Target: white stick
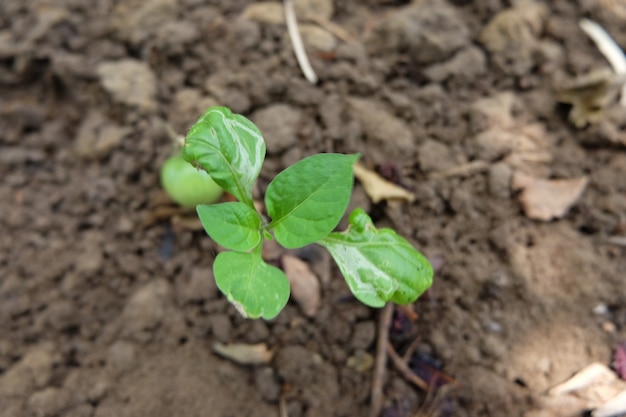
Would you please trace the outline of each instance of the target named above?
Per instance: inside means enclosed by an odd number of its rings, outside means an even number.
[[[610,64],[616,74],[621,75],[626,73],[626,56],[624,52],[611,36],[606,31],[604,28],[595,22],[588,19],[582,19],[579,23],[581,28],[592,40],[597,46],[600,51],[605,57]],[[620,103],[624,106],[626,106],[626,83],[622,88]]]
[[[292,0],[284,0],[284,6],[287,28],[298,63],[306,79],[313,84],[317,84],[318,78],[308,59],[303,44],[299,31]]]

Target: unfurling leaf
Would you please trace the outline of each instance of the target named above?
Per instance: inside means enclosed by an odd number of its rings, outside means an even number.
[[[214,274],[217,286],[244,317],[253,318],[263,317],[268,320],[274,318],[284,307],[289,299],[290,289],[288,279],[280,269],[269,265],[262,260],[259,253],[221,252],[214,261]]]
[[[211,205],[199,205],[196,209],[201,222],[208,235],[220,245],[228,249],[244,252],[251,250],[261,242],[261,231],[260,233],[261,220],[257,212],[245,204],[238,202],[228,202],[224,203]]]
[[[432,285],[433,270],[428,260],[407,241],[392,230],[387,228],[377,230],[368,215],[361,209],[355,209],[350,216],[348,229],[341,233],[332,233],[317,243],[327,248],[338,265],[350,289],[357,299],[372,307],[382,307],[388,301],[400,304],[407,304],[414,301]]]
[[[286,248],[299,248],[322,239],[336,227],[348,205],[353,185],[352,166],[360,155],[318,154],[304,159],[286,169],[277,175],[267,188],[265,199],[267,210],[272,219],[269,229],[274,229],[276,240]]]
[[[265,144],[260,131],[254,124],[242,115],[234,114],[226,107],[211,107],[199,119],[188,132],[183,149],[183,156],[185,160],[206,170],[214,181],[246,205],[253,207],[252,188],[259,174],[266,152]]]

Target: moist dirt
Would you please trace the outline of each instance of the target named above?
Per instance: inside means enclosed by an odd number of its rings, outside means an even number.
[[[609,65],[577,24],[585,16],[598,22],[626,47],[626,9],[620,1],[365,1],[295,0],[306,48],[320,80],[316,86],[307,82],[298,67],[284,23],[281,3],[222,0],[83,1],[2,0],[0,10],[0,417],[279,416],[360,416],[369,414],[378,312],[353,300],[339,273],[319,247],[291,253],[305,260],[320,279],[322,296],[318,312],[305,315],[294,301],[272,322],[244,320],[218,291],[210,269],[218,247],[199,229],[193,215],[174,206],[160,188],[159,167],[173,151],[172,131],[182,135],[209,105],[224,105],[251,118],[263,130],[269,153],[255,192],[260,202],[271,177],[290,164],[316,152],[361,153],[363,164],[416,195],[415,202],[372,202],[357,181],[352,205],[366,208],[379,227],[392,226],[432,260],[436,270],[433,288],[412,306],[417,316],[397,308],[388,335],[399,355],[415,346],[409,365],[418,370],[437,368],[451,382],[435,396],[414,386],[389,362],[384,382],[382,416],[522,416],[541,407],[539,399],[545,391],[595,360],[609,365],[613,346],[626,337],[626,109],[612,102],[593,125],[578,129],[568,119],[568,107],[558,103],[558,85]],[[547,221],[530,219],[510,184],[517,172],[548,179],[589,179],[583,193],[563,217]],[[266,344],[273,358],[258,365],[239,365],[212,353],[216,343]]]

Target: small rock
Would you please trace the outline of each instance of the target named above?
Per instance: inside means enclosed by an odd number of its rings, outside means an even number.
[[[522,139],[520,134],[505,131],[495,128],[479,133],[474,139],[476,157],[481,160],[492,161],[499,159],[507,155],[517,148]]]
[[[512,173],[512,169],[505,163],[496,163],[489,168],[488,175],[488,179],[489,191],[492,196],[498,198],[509,198],[511,193],[510,192]]]
[[[514,7],[501,11],[486,25],[479,37],[480,41],[490,53],[490,57],[499,68],[508,74],[521,76],[528,73],[536,63],[535,52],[538,48],[538,38],[548,13],[547,5],[530,0],[524,0],[516,3]]]
[[[80,242],[81,248],[79,254],[76,258],[74,269],[78,273],[84,276],[90,276],[101,270],[104,264],[104,256],[102,244],[97,233],[90,234],[85,234],[81,243]]]
[[[29,391],[35,388],[40,388],[48,384],[52,377],[53,366],[58,362],[58,357],[52,353],[52,347],[43,345],[29,352],[18,362],[0,376],[0,398],[5,397],[17,397],[27,395]]]
[[[177,4],[176,0],[152,0],[148,2],[140,1],[130,1],[118,3],[114,11],[113,21],[113,25],[119,35],[125,40],[136,46],[148,39],[155,36],[155,33],[167,22],[176,19],[177,13]]]
[[[258,1],[260,2],[255,2],[247,6],[242,13],[242,17],[256,22],[277,25],[285,23],[284,10],[283,6],[281,3],[270,1]]]
[[[147,342],[151,337],[152,333],[161,323],[165,316],[165,312],[170,296],[170,285],[163,279],[158,279],[148,284],[141,288],[132,296],[124,309],[122,322],[124,326],[123,333],[128,339],[143,343]]]
[[[247,81],[245,76],[228,71],[217,72],[209,76],[205,84],[206,89],[220,104],[230,108],[235,113],[243,114],[248,112],[251,107],[251,101],[243,86]]]
[[[471,130],[476,133],[497,127],[505,130],[510,129],[514,126],[514,120],[512,115],[512,111],[515,103],[515,96],[510,92],[503,92],[495,96],[483,98],[476,101],[471,105],[469,113],[470,123]]]
[[[378,159],[375,162],[379,163],[388,162],[389,159],[404,158],[411,158],[415,151],[415,147],[412,133],[405,123],[400,119],[388,112],[383,104],[373,100],[353,97],[348,100],[350,108],[355,117],[361,124],[367,137],[380,143],[386,151],[387,156],[383,153],[378,156],[372,155],[372,157]]]
[[[197,28],[186,21],[178,21],[168,22],[159,28],[155,38],[156,44],[157,47],[167,53],[172,54],[179,54],[184,53],[185,46],[193,43],[199,41],[200,37],[200,33]]]
[[[266,143],[268,154],[279,153],[296,144],[298,139],[298,131],[301,123],[302,115],[300,111],[286,104],[274,104],[257,111],[253,114],[251,118],[261,131]]]
[[[356,371],[363,374],[370,372],[374,364],[374,357],[370,354],[364,351],[357,351],[354,355],[348,358],[346,364],[347,367]]]
[[[376,326],[374,322],[370,321],[364,321],[356,324],[350,344],[354,350],[367,350],[373,343],[375,339],[376,333]]]
[[[444,60],[470,42],[471,38],[469,31],[464,22],[453,7],[444,2],[436,1],[418,1],[408,6],[398,9],[382,24],[378,38],[374,38],[374,49],[379,50],[393,49],[400,50],[409,50],[413,58],[420,64],[428,64]]]
[[[307,263],[296,257],[288,255],[284,255],[281,259],[284,271],[289,281],[291,288],[291,295],[298,304],[305,315],[309,317],[313,317],[319,309],[321,304],[321,292],[319,280],[315,274],[311,270]]]
[[[424,70],[424,74],[430,81],[437,82],[442,82],[450,78],[468,80],[472,80],[486,73],[487,69],[487,60],[485,54],[478,47],[466,47],[449,60],[443,63],[430,66]]]
[[[136,353],[137,349],[133,343],[126,341],[119,340],[108,348],[107,363],[115,369],[119,371],[128,371],[134,368],[137,363]]]
[[[330,52],[334,50],[337,44],[337,40],[332,34],[318,26],[307,24],[299,25],[299,29],[305,46],[321,52]]]
[[[444,143],[428,139],[418,149],[418,159],[421,170],[426,173],[440,171],[448,169],[455,165],[449,148]]]
[[[130,127],[123,127],[116,125],[109,120],[102,114],[96,111],[91,111],[83,120],[79,128],[74,145],[74,149],[77,156],[86,159],[92,159],[106,157],[113,150],[119,146],[125,138],[132,130]]]
[[[261,320],[253,320],[251,324],[251,329],[245,333],[245,338],[246,342],[251,343],[259,343],[267,339],[270,335],[270,331],[265,321]]]
[[[232,329],[232,324],[229,317],[224,314],[213,314],[209,319],[211,326],[211,330],[215,339],[221,342],[225,343],[229,341]]]
[[[242,18],[234,20],[232,28],[233,34],[237,41],[238,45],[245,49],[251,49],[258,46],[262,39],[262,35],[260,25],[256,22]]]
[[[295,0],[294,5],[296,14],[299,19],[303,19],[307,17],[307,15],[312,14],[319,16],[326,19],[331,19],[334,13],[334,4],[333,0]]]
[[[124,60],[104,62],[97,67],[97,73],[104,88],[112,97],[116,102],[138,108],[143,111],[152,111],[156,109],[157,105],[156,101],[157,83],[156,76],[147,64],[141,61],[133,59],[124,59]]]
[[[176,92],[170,106],[169,117],[169,121],[175,132],[180,133],[186,132],[209,107],[218,105],[217,101],[211,97],[207,96],[203,96],[200,90],[191,88],[185,88]]]
[[[93,417],[94,413],[94,407],[89,404],[80,404],[74,407],[73,407],[65,412],[64,417]]]
[[[277,381],[276,375],[271,367],[264,367],[259,369],[255,373],[255,385],[259,393],[264,400],[272,402],[276,402],[279,398],[281,392],[281,388]]]
[[[194,268],[189,276],[182,277],[176,281],[176,293],[178,302],[182,305],[189,303],[198,302],[214,298],[217,294],[218,290],[215,281],[212,269],[210,268]]]
[[[70,395],[67,391],[54,387],[48,387],[31,395],[27,403],[27,407],[33,417],[53,417],[57,415],[67,407],[70,400]]]

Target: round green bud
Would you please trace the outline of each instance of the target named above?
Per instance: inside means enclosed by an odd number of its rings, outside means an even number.
[[[189,207],[194,207],[201,204],[210,204],[216,202],[221,196],[223,192],[222,188],[214,181],[206,171],[196,168],[184,160],[181,154],[168,158],[161,169],[161,183],[164,189],[173,200],[182,206]]]

